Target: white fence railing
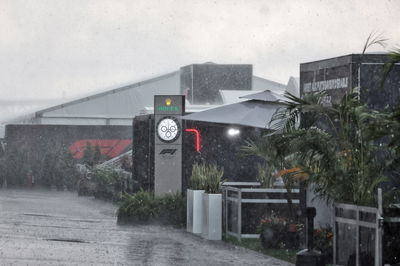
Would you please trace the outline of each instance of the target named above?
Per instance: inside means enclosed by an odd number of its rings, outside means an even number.
[[[243,238],[257,238],[261,236],[258,234],[252,233],[242,234],[242,228],[243,223],[242,210],[246,204],[288,204],[287,196],[282,197],[277,195],[287,194],[287,190],[283,188],[253,188],[255,187],[259,187],[260,183],[256,182],[226,182],[222,185],[223,205],[223,220],[225,235],[228,236],[232,236],[236,238],[240,241]],[[292,204],[297,206],[300,202],[299,199],[299,189],[292,189]],[[249,195],[254,195],[251,197],[246,197]],[[261,219],[263,214],[258,218]]]
[[[333,225],[334,235],[333,243],[334,249],[334,254],[333,261],[334,265],[353,265],[357,266],[362,265],[367,265],[382,266],[382,227],[383,221],[380,212],[378,208],[368,207],[346,204],[335,204],[334,213],[334,227]]]

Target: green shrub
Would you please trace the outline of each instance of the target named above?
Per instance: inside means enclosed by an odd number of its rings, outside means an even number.
[[[184,197],[180,193],[168,194],[162,197],[154,197],[153,193],[142,191],[140,191],[132,195],[126,193],[122,196],[122,200],[120,201],[117,215],[118,217],[118,223],[125,223],[142,224],[153,223],[165,225],[171,225],[181,227],[186,224],[186,202]]]
[[[92,170],[92,181],[96,184],[94,194],[95,197],[105,199],[119,200],[122,192],[126,190],[126,177],[121,170],[108,167],[97,167]]]
[[[158,207],[158,221],[163,224],[167,224],[172,225],[179,227],[183,227],[186,223],[186,202],[185,198],[181,195],[182,194],[178,192],[174,194],[168,194],[162,197],[156,199]]]
[[[152,193],[143,191],[140,191],[132,195],[125,193],[122,197],[119,207],[117,215],[118,219],[118,223],[130,222],[138,224],[142,224],[151,222],[154,218],[158,216],[158,209],[156,201]]]
[[[272,170],[271,172],[272,167],[265,163],[263,164],[258,163],[257,166],[257,173],[256,180],[261,183],[261,187],[266,188],[272,188],[275,180],[275,178],[273,175]]]

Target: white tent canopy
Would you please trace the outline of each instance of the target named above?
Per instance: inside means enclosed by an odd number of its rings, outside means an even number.
[[[254,127],[261,128],[269,128],[269,124],[273,115],[279,107],[283,107],[282,103],[277,103],[254,100],[250,100],[246,101],[225,105],[211,109],[206,110],[201,112],[190,114],[182,117],[182,119],[208,122],[215,123],[219,123],[230,124]]]

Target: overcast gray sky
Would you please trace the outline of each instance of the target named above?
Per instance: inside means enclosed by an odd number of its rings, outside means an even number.
[[[199,1],[183,0],[171,1],[131,0],[127,1],[107,0],[62,0],[34,1],[0,0],[0,68],[1,100],[9,99],[70,97],[124,85],[173,71],[184,65],[210,61],[218,63],[253,63],[254,74],[285,84],[290,76],[299,76],[299,63],[352,53],[359,53],[369,33],[376,31],[382,33],[388,40],[389,48],[400,44],[400,1],[373,0],[338,0],[330,1],[308,0],[300,1],[278,0],[253,0]],[[383,50],[377,46],[374,51]]]

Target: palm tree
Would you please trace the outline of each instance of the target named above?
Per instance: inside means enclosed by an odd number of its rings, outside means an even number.
[[[386,121],[386,115],[370,110],[360,102],[358,94],[354,90],[345,94],[340,104],[332,106],[324,106],[323,102],[324,92],[306,96],[302,99],[292,95],[287,95],[288,101],[285,108],[277,112],[272,122],[275,126],[275,134],[280,134],[290,146],[299,163],[299,168],[308,175],[309,181],[315,184],[315,193],[324,199],[364,205],[374,205],[374,192],[378,185],[386,179],[382,174],[385,167],[382,157],[389,155],[383,152],[384,144],[377,142],[376,129]],[[302,120],[299,128],[295,126],[301,116]]]

